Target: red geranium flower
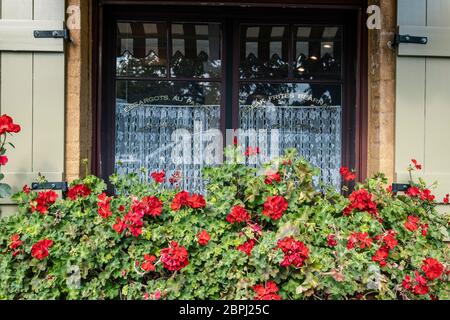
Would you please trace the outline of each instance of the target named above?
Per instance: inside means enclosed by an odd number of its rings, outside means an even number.
[[[90,188],[83,184],[80,184],[70,187],[67,193],[67,197],[71,199],[71,200],[75,200],[79,197],[83,197],[83,198],[88,196],[92,193],[91,192]]]
[[[412,284],[411,277],[408,275],[407,274],[402,282],[402,286],[407,290],[411,290],[412,288]]]
[[[450,194],[446,194],[443,200],[443,203],[448,204],[449,204],[450,196]]]
[[[422,224],[421,226],[422,232],[421,231],[423,237],[427,236],[428,230],[428,224]]]
[[[155,267],[154,263],[156,260],[156,256],[152,255],[145,254],[144,256],[144,260],[146,260],[141,264],[141,268],[145,271],[147,272],[151,271],[155,271],[156,267]]]
[[[48,213],[48,207],[55,203],[58,197],[58,195],[52,190],[48,190],[50,191],[43,191],[38,193],[37,198],[33,201],[30,202],[31,212],[36,212],[37,210],[40,214],[44,214]]]
[[[227,221],[232,224],[235,223],[248,222],[246,221],[250,220],[250,216],[246,209],[243,207],[238,205],[233,207],[231,211],[226,218]]]
[[[337,246],[337,242],[336,237],[334,234],[331,234],[327,236],[327,244],[329,247],[333,247]]]
[[[422,165],[417,162],[417,160],[413,159],[411,160],[413,164],[415,169],[420,170],[422,169]]]
[[[420,199],[424,201],[428,201],[431,202],[435,200],[435,196],[430,193],[432,192],[428,189],[424,189],[420,195]]]
[[[386,261],[388,257],[389,253],[389,248],[384,246],[377,250],[375,254],[372,258],[372,260],[379,263],[381,267],[384,267],[387,263]]]
[[[349,249],[349,250],[354,248],[356,244],[358,244],[360,249],[368,248],[371,247],[373,240],[374,239],[370,238],[367,232],[360,233],[356,232],[353,232],[348,239],[347,245],[347,249]]]
[[[354,210],[361,212],[367,212],[373,216],[377,216],[378,214],[377,207],[376,203],[372,199],[372,195],[368,191],[364,189],[359,190],[355,191],[349,196],[350,204],[344,210],[344,215],[347,216]]]
[[[20,249],[18,249],[22,246],[22,242],[20,239],[20,234],[15,234],[10,237],[11,244],[10,242],[9,247],[12,251],[12,256],[14,257],[18,255],[20,253],[24,251]]]
[[[288,201],[284,198],[281,196],[268,196],[265,201],[264,204],[264,208],[262,214],[269,217],[274,220],[277,220],[281,218],[283,213],[287,210],[288,206]]]
[[[412,289],[414,294],[419,295],[424,295],[428,293],[429,292],[429,288],[427,284],[426,280],[422,275],[421,277],[417,271],[415,273],[415,278],[416,284]]]
[[[171,176],[169,179],[169,181],[172,185],[180,181],[182,177],[181,172],[178,170],[176,170]]]
[[[107,218],[112,215],[112,212],[110,208],[110,202],[112,198],[107,196],[106,193],[103,193],[98,196],[98,200],[97,204],[98,210],[97,210],[99,215],[106,219]]]
[[[189,261],[188,260],[188,253],[185,247],[181,246],[176,242],[172,240],[168,248],[161,249],[161,257],[160,259],[166,269],[170,271],[176,271],[181,269],[188,265]]]
[[[13,119],[9,116],[5,114],[0,117],[0,135],[6,133],[17,133],[21,131],[20,125],[13,123]]]
[[[281,296],[276,293],[280,290],[279,289],[275,283],[271,281],[268,281],[264,287],[262,284],[254,285],[253,289],[256,294],[256,295],[253,300],[281,300]]]
[[[200,246],[206,246],[210,240],[210,236],[208,232],[205,230],[201,230],[203,231],[199,231],[197,235],[197,240]]]
[[[117,233],[122,234],[126,227],[126,223],[123,221],[118,217],[116,217],[116,222],[112,227]]]
[[[303,242],[297,241],[292,237],[287,237],[278,241],[277,246],[284,254],[284,258],[280,265],[284,267],[288,267],[288,266],[292,265],[297,268],[300,268],[309,255],[309,249],[305,246]]]
[[[249,239],[249,240],[242,244],[238,246],[237,245],[237,250],[238,250],[245,253],[246,255],[251,256],[251,253],[256,243],[256,240],[254,239]]]
[[[174,198],[171,205],[172,210],[176,212],[177,211],[178,211],[184,206],[188,204],[189,194],[187,191],[182,191],[178,193],[177,193]]]
[[[409,188],[408,188],[407,192],[405,193],[411,197],[415,197],[420,195],[421,192],[419,188],[414,186]]]
[[[410,231],[414,231],[418,229],[419,227],[418,223],[420,219],[419,218],[419,217],[413,215],[409,215],[406,222],[404,224],[405,228],[409,230]]]
[[[206,202],[203,196],[199,194],[194,194],[188,198],[187,203],[190,207],[194,209],[205,208],[206,206]]]
[[[33,257],[39,260],[41,260],[48,256],[49,254],[48,249],[53,245],[53,241],[48,239],[44,239],[32,245],[31,253]]]
[[[28,185],[24,185],[22,189],[23,192],[27,194],[30,194],[31,190],[29,186]]]
[[[5,166],[8,162],[8,157],[4,155],[0,155],[0,165]]]
[[[437,260],[432,258],[428,258],[423,261],[423,264],[421,268],[425,274],[428,279],[433,280],[440,277],[442,274],[444,270],[444,266]]]
[[[149,215],[153,217],[160,216],[163,210],[163,203],[161,200],[154,196],[146,196],[139,201],[135,200],[134,199],[131,208],[131,210],[135,213],[139,214],[140,216]]]
[[[352,181],[356,179],[356,174],[350,170],[349,169],[348,167],[341,167],[340,169],[340,173],[344,181]]]
[[[264,181],[265,184],[270,185],[274,183],[272,182],[277,182],[277,183],[281,182],[281,178],[279,173],[268,173]]]
[[[159,172],[156,171],[151,173],[151,176],[155,182],[159,183],[163,183],[165,179],[165,173],[166,172],[162,171]]]

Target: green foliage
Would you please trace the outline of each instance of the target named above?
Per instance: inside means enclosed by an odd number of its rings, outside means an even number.
[[[324,192],[318,192],[313,186],[313,177],[318,172],[304,160],[297,157],[295,151],[289,149],[285,156],[270,163],[262,170],[245,166],[237,161],[230,161],[220,166],[204,169],[204,178],[207,182],[206,208],[200,209],[185,207],[176,212],[170,207],[177,191],[165,188],[156,183],[142,183],[145,171],[122,176],[114,175],[109,179],[118,191],[109,204],[113,215],[105,219],[98,214],[98,196],[107,187],[103,181],[91,175],[71,185],[85,184],[91,191],[90,195],[74,199],[59,199],[48,208],[48,213],[31,212],[30,202],[35,201],[38,194],[21,192],[13,196],[19,206],[19,213],[0,222],[0,299],[144,299],[160,293],[162,299],[252,299],[255,295],[252,286],[269,281],[275,282],[283,299],[430,299],[430,295],[448,300],[448,276],[445,271],[440,278],[428,282],[431,294],[417,295],[401,286],[405,276],[410,275],[413,280],[416,269],[420,272],[424,258],[435,258],[448,268],[448,247],[444,240],[447,235],[448,217],[437,213],[434,202],[425,201],[402,194],[395,195],[386,190],[387,182],[383,175],[378,175],[355,188],[368,190],[377,204],[378,216],[355,211],[347,217],[342,213],[351,201],[331,188]],[[145,196],[157,196],[163,203],[162,215],[144,217],[143,233],[137,237],[117,233],[112,227],[117,217],[121,218],[130,210],[134,197],[141,199]],[[160,251],[172,241],[176,241],[189,252],[189,265],[178,271],[167,271],[159,261],[155,263],[156,270],[145,272],[141,267],[145,253],[160,258]],[[303,243],[309,248],[309,257],[300,268],[279,266],[284,254],[277,248],[277,241],[290,236]],[[371,259],[382,245],[375,237],[384,234],[389,230],[395,230],[398,245],[390,251],[386,267]],[[290,204],[279,220],[273,220],[261,214],[267,196],[282,195]],[[251,222],[261,227],[262,235],[258,236],[246,223],[230,224],[225,220],[234,205],[243,205],[251,215]],[[366,232],[374,240],[369,248],[347,248],[348,238],[355,232]],[[30,255],[32,246],[41,239],[51,239],[54,243],[45,259],[39,260]],[[423,236],[420,229],[412,232],[405,228],[404,224],[410,214],[418,216],[422,224],[428,224],[427,235]],[[281,182],[266,185],[263,170],[272,170],[281,174]],[[256,244],[250,256],[235,248],[250,239],[256,239]],[[22,252],[14,256],[10,247],[13,234],[20,234]],[[205,229],[212,238],[206,246],[199,245],[196,234]],[[228,159],[237,160],[236,148],[226,151]],[[329,235],[335,235],[336,246],[330,246],[327,241]]]

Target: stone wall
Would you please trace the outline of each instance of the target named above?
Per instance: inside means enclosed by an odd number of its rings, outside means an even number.
[[[382,26],[381,30],[369,30],[369,51],[368,107],[368,176],[380,172],[385,172],[391,181],[394,179],[395,135],[395,97],[396,87],[395,80],[396,52],[388,46],[388,42],[392,40],[395,34],[397,24],[396,1],[390,0],[372,0],[368,3],[380,6],[381,10]]]
[[[81,163],[82,159],[91,157],[92,122],[91,101],[91,66],[92,62],[91,49],[91,36],[92,32],[91,19],[91,11],[92,0],[66,0],[66,6],[75,5],[80,6],[80,30],[70,30],[73,43],[67,44],[66,65],[66,71],[67,75],[66,84],[66,126],[65,165],[65,170],[66,180],[70,181],[84,175],[84,170],[85,166]]]

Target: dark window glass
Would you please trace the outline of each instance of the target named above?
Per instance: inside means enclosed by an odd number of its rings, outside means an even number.
[[[165,23],[139,22],[122,22],[117,24],[117,42],[116,73],[117,76],[141,77],[165,77],[167,74],[167,27]]]
[[[341,79],[341,65],[342,43],[342,28],[337,26],[326,26],[322,27],[316,26],[298,26],[294,28],[295,42],[295,47],[294,74],[296,78],[308,80],[323,79],[337,80]]]
[[[263,79],[284,78],[288,76],[289,36],[288,27],[281,25],[244,25],[240,27],[240,60],[239,71],[241,79]]]
[[[220,78],[221,66],[220,24],[215,23],[205,24],[183,23],[175,23],[171,25],[172,50],[171,63],[171,76],[176,77],[213,78]]]

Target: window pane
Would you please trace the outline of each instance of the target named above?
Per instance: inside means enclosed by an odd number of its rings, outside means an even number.
[[[245,79],[284,78],[288,76],[288,57],[289,43],[288,30],[287,26],[267,25],[248,25],[240,27],[240,62],[239,71],[241,79]]]
[[[341,62],[342,40],[342,32],[341,27],[335,26],[320,27],[314,26],[299,26],[294,28],[295,35],[296,39],[295,44],[295,50],[294,73],[295,77],[308,80],[319,79],[332,79],[336,80],[341,79]]]
[[[330,86],[326,85],[298,84],[287,83],[281,84],[257,83],[251,83],[240,86],[240,128],[246,130],[255,129],[254,136],[250,135],[248,139],[240,142],[245,146],[259,147],[261,152],[259,156],[262,161],[281,155],[286,148],[296,148],[299,153],[322,171],[321,180],[339,188],[341,182],[339,172],[341,161],[341,89],[340,85]]]
[[[171,76],[176,77],[216,78],[220,78],[221,74],[221,63],[220,24],[215,23],[205,24],[183,23],[175,23],[171,25],[172,45],[171,70]]]
[[[116,74],[118,76],[147,77],[164,77],[167,73],[167,32],[165,23],[137,22],[122,22],[117,24],[117,30],[118,34],[117,39]]]
[[[220,107],[220,84],[204,82],[136,81],[117,81],[116,118],[116,162],[122,162],[124,166],[116,165],[116,170],[120,173],[134,172],[144,167],[151,171],[164,169],[168,178],[177,171],[181,172],[182,178],[178,185],[191,191],[201,191],[203,187],[201,180],[201,168],[207,161],[203,159],[204,149],[211,138],[206,130],[219,129]]]

